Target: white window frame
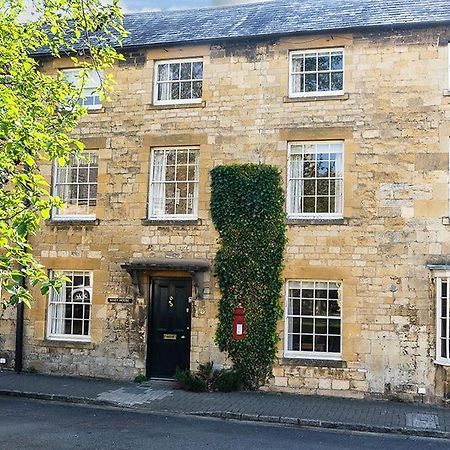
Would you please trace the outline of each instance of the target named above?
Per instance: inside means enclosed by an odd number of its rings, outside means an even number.
[[[447,67],[448,85],[448,89],[450,92],[450,41],[448,44],[448,50],[447,52],[448,56],[447,63]]]
[[[345,155],[345,142],[342,140],[336,140],[332,141],[293,141],[288,143],[288,152],[287,175],[287,184],[286,207],[287,215],[288,219],[326,219],[330,220],[335,219],[342,219],[344,211],[344,189],[345,175],[344,171],[345,163],[344,159]],[[341,179],[341,194],[340,196],[341,212],[335,213],[290,213],[290,201],[291,197],[290,188],[291,160],[291,150],[293,146],[304,145],[317,145],[319,144],[326,144],[333,145],[337,144],[341,145],[341,158],[342,164],[340,181]]]
[[[57,208],[53,208],[52,213],[52,221],[96,221],[96,213],[88,214],[64,214],[64,209],[60,210]],[[59,185],[58,180],[58,170],[61,166],[60,167],[56,159],[53,164],[52,189],[53,195],[56,195],[57,187]],[[96,209],[98,200],[98,184],[99,167],[98,152],[95,150],[86,150],[83,154],[84,156],[89,155],[93,153],[97,153],[97,187],[96,206],[93,206],[92,209]]]
[[[60,303],[66,304],[67,303],[72,304],[75,302],[52,302],[53,296],[58,295],[64,296],[65,290],[65,282],[59,295],[54,289],[50,289],[48,297],[47,324],[47,339],[50,340],[64,341],[79,342],[91,342],[92,320],[93,296],[93,272],[85,270],[62,270],[57,272],[58,274],[65,275],[70,274],[74,276],[77,274],[83,274],[84,277],[89,273],[90,281],[90,287],[82,287],[90,292],[90,306],[88,322],[89,322],[89,334],[85,335],[79,335],[60,333],[52,333],[52,323],[53,305]],[[50,276],[52,277],[56,271],[51,271]],[[65,315],[61,320],[65,321]],[[87,305],[89,303],[78,303]]]
[[[94,74],[95,79],[98,76],[100,79],[100,84],[95,86],[85,85],[81,86],[81,83],[71,80],[79,90],[80,88],[81,92],[80,103],[90,111],[94,111],[102,109],[103,105],[99,95],[98,91],[101,87],[101,80],[104,79],[104,74],[102,70],[97,71],[95,70],[86,70],[87,75],[86,80],[87,84],[91,78],[90,74]],[[84,69],[80,68],[72,68],[70,69],[61,69],[62,73],[68,75],[74,79],[77,79],[77,75]],[[99,97],[99,104],[88,105],[84,104],[84,100],[90,97]],[[85,95],[87,90],[91,90],[90,94]]]
[[[197,146],[176,147],[155,147],[151,149],[150,167],[149,174],[149,195],[147,207],[148,209],[148,220],[153,221],[169,220],[172,221],[183,221],[198,220],[198,212],[200,173],[200,148]],[[197,178],[194,191],[193,208],[193,214],[173,214],[151,215],[151,204],[153,197],[153,191],[154,187],[153,178],[154,156],[156,151],[174,151],[182,150],[191,150],[197,152]]]
[[[448,187],[448,215],[450,218],[450,138],[449,136],[448,143],[448,155],[449,159],[447,171]]]
[[[163,60],[159,60],[155,62],[154,67],[153,97],[153,101],[154,105],[159,105],[194,104],[198,104],[202,103],[203,92],[204,84],[204,62],[202,57],[197,58],[186,58]],[[185,99],[163,100],[158,100],[158,70],[159,66],[163,65],[181,63],[195,63],[198,62],[203,62],[202,90],[202,97],[197,99]]]
[[[342,95],[345,93],[345,52],[344,47],[339,47],[337,48],[323,48],[302,50],[289,51],[289,98],[314,97],[322,97]],[[343,55],[342,70],[330,70],[330,72],[343,72],[343,83],[342,90],[328,91],[298,92],[296,94],[293,90],[292,73],[293,75],[293,58],[294,56],[311,54],[323,52],[335,52],[342,51]]]
[[[343,336],[343,284],[342,280],[327,280],[305,279],[290,279],[285,281],[285,299],[284,322],[284,357],[288,358],[309,359],[314,359],[333,360],[338,361],[342,360]],[[326,283],[335,283],[339,285],[338,292],[338,301],[340,308],[340,316],[318,316],[319,318],[328,319],[340,319],[340,353],[335,352],[297,351],[289,350],[288,345],[289,333],[289,326],[288,322],[289,316],[288,312],[289,310],[289,288],[292,283],[297,283],[301,282]],[[313,330],[313,341],[315,334]]]
[[[442,304],[441,300],[442,294],[442,280],[446,281],[448,286],[448,293],[450,293],[450,268],[443,270],[432,270],[432,274],[435,287],[435,327],[436,331],[435,342],[435,363],[444,366],[450,366],[450,332],[446,339],[447,353],[447,358],[441,357],[441,337],[442,327],[441,322]],[[450,327],[448,324],[450,320],[450,299],[448,295],[447,300],[447,309],[446,314],[448,331],[450,331]]]

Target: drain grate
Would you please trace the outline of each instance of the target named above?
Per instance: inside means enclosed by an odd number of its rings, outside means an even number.
[[[406,415],[406,424],[408,427],[420,429],[435,429],[439,428],[439,420],[437,415],[435,414],[408,413]]]

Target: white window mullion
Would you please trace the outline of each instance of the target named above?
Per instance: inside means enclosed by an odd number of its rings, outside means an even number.
[[[201,95],[197,97],[194,96],[193,85],[194,81],[202,83],[203,81],[203,69],[201,78],[193,79],[194,64],[200,63],[203,65],[203,58],[195,58],[193,59],[183,59],[159,61],[155,63],[154,80],[154,104],[166,105],[173,104],[200,103],[202,100]],[[186,98],[182,98],[182,84],[185,82],[191,84],[190,95]],[[179,79],[176,80],[171,78],[170,74],[171,70],[171,65],[177,65],[179,72]],[[181,69],[182,64],[190,64],[190,69],[189,74],[186,74],[186,78],[182,78]],[[167,66],[167,80],[159,80],[160,72],[160,68]],[[177,84],[179,91],[178,98],[172,98],[172,88]]]
[[[198,189],[199,181],[198,177],[199,167],[199,150],[194,148],[182,148],[152,149],[150,176],[149,203],[148,212],[149,210],[149,220],[157,220],[164,219],[177,220],[196,219],[198,208]],[[168,166],[168,160],[170,153],[175,155],[173,170],[173,175],[169,181],[167,178],[168,170],[173,168]],[[190,164],[190,155],[196,154],[195,160],[195,164]],[[173,187],[173,195],[171,188],[169,199],[167,185],[170,183]],[[185,155],[185,160],[180,159],[181,151]],[[190,174],[190,168],[195,165],[195,170]],[[181,196],[181,190],[186,191],[186,195]],[[173,212],[169,212],[172,210],[172,202],[174,208]],[[189,213],[190,207],[192,203],[192,209]],[[170,200],[171,204],[167,204]]]
[[[63,272],[62,275],[66,276],[70,281],[63,284],[60,295],[53,288],[49,294],[49,300],[47,334],[48,339],[58,340],[79,341],[89,341],[90,337],[92,306],[92,272],[80,271]],[[88,280],[88,284],[84,281],[79,286],[75,285],[75,277],[81,277],[84,280]],[[81,294],[81,299],[74,299],[74,290],[78,290]],[[85,320],[85,309],[89,308],[89,319]],[[66,327],[67,321],[70,326],[68,331]],[[70,287],[70,297],[66,290]],[[82,327],[78,327],[79,322]],[[75,317],[76,311],[78,315]],[[77,326],[75,330],[75,322]]]
[[[450,349],[449,345],[450,341],[450,338],[448,334],[448,322],[450,318],[450,313],[449,315],[450,308],[449,301],[448,303],[449,284],[450,278],[446,278],[447,285],[446,283],[445,297],[446,301],[445,304],[446,308],[445,315],[445,339],[446,357],[450,362]],[[441,299],[441,306],[442,304],[442,297]],[[441,337],[442,335],[442,330],[441,332]]]

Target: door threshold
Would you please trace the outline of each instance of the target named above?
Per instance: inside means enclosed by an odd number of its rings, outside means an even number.
[[[149,381],[156,381],[169,382],[173,382],[177,381],[173,378],[154,377],[153,377],[149,377],[148,380]]]

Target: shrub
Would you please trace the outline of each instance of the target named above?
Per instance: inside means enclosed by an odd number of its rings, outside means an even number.
[[[282,316],[282,310],[279,304],[282,282],[281,276],[286,238],[285,214],[284,209],[285,201],[279,170],[275,167],[267,165],[246,164],[215,167],[211,172],[212,182],[211,209],[212,218],[219,235],[219,249],[214,263],[222,296],[219,305],[219,324],[216,334],[216,341],[221,351],[226,351],[232,359],[234,367],[242,376],[245,388],[256,389],[265,383],[272,372],[272,365],[276,355],[276,346],[278,339],[276,328],[277,322]],[[246,336],[244,340],[233,340],[232,333],[233,309],[240,304],[245,308]]]
[[[204,392],[208,390],[207,384],[205,380],[196,374],[194,374],[189,370],[182,370],[177,368],[174,378],[178,381],[181,387],[186,390],[196,392]]]

